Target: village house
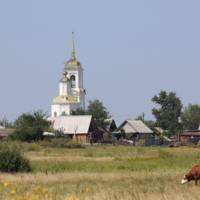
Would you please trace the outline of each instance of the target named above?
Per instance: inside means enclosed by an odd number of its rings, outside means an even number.
[[[187,130],[189,131],[185,131],[179,134],[179,140],[182,141],[187,141],[191,138],[196,138],[200,139],[200,130]]]
[[[102,139],[103,135],[103,131],[100,131],[95,125],[93,117],[90,115],[76,115],[72,116],[65,116],[51,117],[47,119],[52,122],[51,128],[55,129],[56,130],[62,130],[64,134],[66,134],[75,141],[79,142],[80,143],[89,143],[100,142]]]
[[[0,128],[0,140],[2,140],[6,138],[12,133],[16,131],[16,129],[14,128]]]
[[[149,128],[140,120],[125,120],[113,133],[115,138],[119,138],[120,133],[121,135],[121,130],[124,130],[125,132],[125,134],[132,134],[133,138],[141,139],[147,136],[148,137],[154,137],[154,132]]]

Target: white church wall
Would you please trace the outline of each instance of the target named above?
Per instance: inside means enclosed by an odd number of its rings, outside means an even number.
[[[58,105],[60,104],[55,104],[51,106],[51,116],[53,117],[59,116],[64,112],[68,115],[70,114],[71,110],[77,110],[75,109],[81,106],[79,103],[75,103],[73,104],[62,104]],[[56,116],[55,115],[56,112]]]

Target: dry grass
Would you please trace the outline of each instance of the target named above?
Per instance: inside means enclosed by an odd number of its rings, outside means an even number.
[[[37,187],[38,185],[47,190],[49,194],[53,194],[53,200],[67,200],[71,198],[85,200],[161,200],[169,200],[173,199],[178,200],[193,200],[200,199],[200,182],[198,187],[194,187],[194,181],[184,185],[180,184],[183,175],[187,173],[192,166],[200,163],[200,148],[170,148],[148,147],[101,146],[89,146],[84,149],[71,149],[41,148],[40,151],[25,152],[25,156],[29,158],[32,164],[43,166],[44,165],[48,166],[57,161],[58,169],[63,165],[68,164],[76,170],[71,172],[53,173],[45,173],[37,172],[39,173],[0,174],[0,200],[8,197],[8,200],[17,200],[15,197],[22,195],[24,191],[32,193],[31,188]],[[159,149],[173,154],[173,157],[164,159],[158,157]],[[11,186],[9,188],[2,185],[7,182],[18,184],[15,194],[10,194]],[[100,165],[111,171],[103,172],[91,172],[96,170]],[[82,168],[87,168],[88,172],[79,172],[77,167],[78,165]],[[118,170],[118,168],[114,168],[117,164],[119,167],[124,166],[125,169]],[[42,199],[47,199],[44,194],[40,194]],[[137,171],[131,171],[130,166]],[[33,198],[25,198],[28,200]]]
[[[59,200],[69,199],[70,197],[83,199],[86,200],[130,200],[141,200],[145,199],[150,200],[166,200],[170,199],[183,200],[188,199],[192,200],[199,199],[200,192],[199,187],[195,187],[193,182],[183,185],[180,184],[183,175],[181,172],[177,172],[149,173],[139,172],[141,173],[135,173],[130,173],[54,173],[48,174],[42,173],[32,174],[0,174],[0,179],[2,183],[7,181],[13,183],[18,183],[19,191],[26,190],[26,191],[35,186],[39,185],[44,188],[50,193],[54,195],[54,199]],[[0,190],[4,198],[5,198],[7,194]]]

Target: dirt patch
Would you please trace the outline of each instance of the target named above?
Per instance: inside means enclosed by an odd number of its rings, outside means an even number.
[[[196,145],[190,142],[186,141],[179,141],[177,142],[173,142],[168,145],[170,147],[196,147]]]

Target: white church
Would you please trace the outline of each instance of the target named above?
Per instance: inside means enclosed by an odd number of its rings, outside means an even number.
[[[51,117],[55,117],[63,115],[69,115],[72,109],[73,110],[74,110],[79,107],[85,109],[85,96],[86,92],[83,85],[83,69],[80,62],[76,60],[75,56],[74,43],[74,32],[72,32],[72,46],[71,59],[67,62],[65,64],[63,75],[59,83],[59,96],[55,97],[51,105]]]

